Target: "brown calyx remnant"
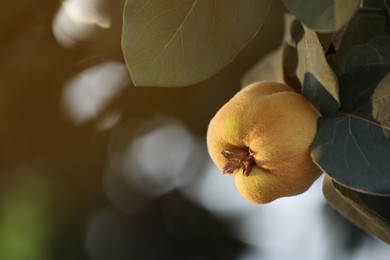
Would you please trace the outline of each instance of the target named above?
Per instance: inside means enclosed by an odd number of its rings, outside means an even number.
[[[225,165],[223,169],[223,173],[226,174],[233,174],[234,171],[238,169],[242,169],[243,171],[244,176],[249,176],[250,173],[252,169],[255,165],[255,161],[253,156],[254,154],[252,150],[251,150],[247,147],[243,148],[238,148],[231,150],[226,150],[222,151],[222,154],[228,161]]]

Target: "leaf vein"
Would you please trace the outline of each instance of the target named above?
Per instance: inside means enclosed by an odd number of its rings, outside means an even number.
[[[177,34],[177,33],[181,31],[189,16],[192,12],[199,0],[195,0],[190,8],[186,14],[183,20],[180,24],[179,26],[163,47],[161,51],[161,53],[163,53],[170,45],[175,38]],[[159,55],[157,55],[150,64],[149,67],[152,67],[162,54]]]

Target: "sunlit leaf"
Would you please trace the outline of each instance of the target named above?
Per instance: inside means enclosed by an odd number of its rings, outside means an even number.
[[[371,194],[390,195],[390,126],[382,124],[377,118],[384,118],[386,123],[388,115],[384,115],[389,108],[389,97],[388,86],[381,87],[381,84],[387,84],[388,80],[382,81],[385,76],[390,72],[390,65],[373,65],[354,69],[344,74],[339,78],[341,107],[340,112],[330,116],[319,118],[317,135],[311,147],[313,160],[330,176],[342,184],[354,190]]]
[[[286,81],[310,100],[317,109],[324,115],[334,112],[339,108],[338,85],[336,76],[328,64],[326,59],[324,50],[315,32],[304,25],[303,28],[298,21],[292,23],[290,30],[292,41],[291,45],[285,45],[284,52],[283,63],[285,67],[285,71]]]
[[[351,190],[344,186],[340,185],[328,176],[326,176],[323,183],[323,193],[328,202],[332,206],[341,214],[350,221],[368,233],[374,236],[388,244],[390,244],[390,234],[389,209],[390,197],[385,197],[371,196],[366,194],[362,194],[355,191]],[[379,207],[383,211],[381,212],[376,212]]]
[[[347,71],[357,67],[362,66],[374,64],[390,64],[390,36],[386,35],[381,35],[383,36],[378,36],[374,38],[367,43],[355,46],[351,46],[346,52],[345,57],[346,68],[344,69]]]
[[[233,60],[240,51],[254,36],[260,28],[268,13],[272,0],[247,0],[241,1],[227,0],[223,1],[197,0],[177,0],[157,1],[127,0],[124,9],[124,22],[122,38],[122,44],[125,60],[135,85],[150,86],[181,86],[193,84],[211,76],[219,71]]]
[[[341,27],[349,21],[353,16],[357,10],[360,2],[360,0],[315,0],[317,1],[309,0],[283,0],[286,7],[300,20],[309,27],[315,30],[320,31],[335,31]]]

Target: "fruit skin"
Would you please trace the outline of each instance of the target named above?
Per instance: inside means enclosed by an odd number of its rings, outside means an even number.
[[[259,204],[268,203],[280,197],[297,195],[307,190],[319,176],[321,172],[311,159],[309,147],[313,140],[316,132],[319,113],[304,96],[296,92],[290,87],[282,83],[270,82],[256,82],[246,87],[240,91],[218,111],[210,122],[207,133],[207,145],[210,156],[219,169],[226,172],[226,165],[233,162],[234,166],[240,165],[237,161],[242,162],[240,158],[244,157],[240,152],[236,159],[226,158],[226,151],[235,151],[240,150],[251,155],[255,164],[250,169],[246,177],[241,167],[234,170],[228,167],[233,176],[237,190],[248,201]]]

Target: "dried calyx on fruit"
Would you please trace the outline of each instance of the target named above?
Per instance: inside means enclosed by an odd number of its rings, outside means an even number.
[[[255,163],[253,155],[253,151],[246,147],[242,148],[236,148],[232,150],[226,150],[222,151],[223,156],[228,160],[223,169],[223,173],[228,174],[233,174],[235,170],[242,169],[244,175],[249,176],[249,174],[252,169],[255,165]]]

